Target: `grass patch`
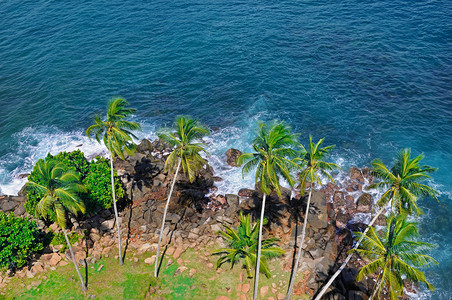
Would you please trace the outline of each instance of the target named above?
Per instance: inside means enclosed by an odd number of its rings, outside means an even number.
[[[232,299],[237,299],[244,293],[248,300],[252,298],[254,278],[247,278],[245,270],[241,269],[241,265],[236,265],[231,269],[227,263],[219,270],[215,270],[215,264],[218,257],[210,254],[217,246],[194,250],[189,248],[177,261],[167,254],[163,260],[159,278],[153,276],[154,265],[149,266],[144,263],[144,259],[155,253],[148,253],[141,255],[135,255],[129,251],[123,266],[119,266],[118,260],[112,257],[104,258],[86,268],[82,267],[81,271],[85,280],[88,273],[88,290],[86,294],[82,293],[78,276],[72,264],[58,268],[53,271],[49,270],[33,278],[13,278],[9,284],[1,290],[5,295],[0,298],[13,299],[86,299],[95,295],[97,299],[216,299],[220,296],[226,296]],[[275,298],[279,292],[285,295],[290,273],[282,270],[282,258],[269,261],[272,277],[268,278],[261,274],[259,287],[268,286],[269,291],[265,298],[271,297]],[[242,287],[245,283],[249,285],[249,291],[245,294]],[[131,257],[139,258],[139,262],[132,262]],[[182,272],[176,272],[179,267],[187,268]],[[174,260],[172,264],[168,265],[169,259]],[[195,273],[189,276],[191,269]]]

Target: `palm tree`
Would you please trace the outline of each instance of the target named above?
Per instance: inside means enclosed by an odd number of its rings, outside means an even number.
[[[35,166],[35,171],[39,180],[27,182],[27,187],[41,193],[43,196],[36,206],[37,215],[46,218],[50,210],[54,212],[56,216],[56,222],[63,232],[68,246],[77,272],[80,279],[83,291],[86,292],[86,287],[77,264],[71,245],[66,232],[66,220],[67,212],[70,212],[76,216],[79,212],[85,213],[85,205],[77,193],[86,192],[86,188],[79,183],[79,174],[72,171],[65,170],[64,166],[61,162],[57,164],[53,161],[49,161],[40,159]]]
[[[259,232],[258,251],[256,265],[256,272],[253,298],[256,300],[258,288],[260,263],[262,243],[262,228],[264,217],[266,197],[273,189],[281,197],[279,182],[280,175],[287,180],[292,187],[295,182],[294,177],[290,174],[290,170],[298,167],[298,165],[289,159],[296,156],[296,151],[289,147],[294,147],[298,146],[297,135],[291,133],[290,127],[282,123],[277,123],[270,127],[264,123],[260,124],[257,136],[253,142],[253,148],[256,153],[243,153],[237,160],[237,165],[243,165],[242,173],[244,175],[256,167],[255,180],[259,184],[260,188],[263,193],[263,197],[259,227]]]
[[[120,265],[123,265],[122,249],[120,227],[118,213],[116,204],[116,200],[114,184],[114,173],[113,162],[116,155],[123,159],[124,159],[124,151],[132,156],[135,148],[132,138],[137,138],[131,131],[142,130],[139,124],[135,122],[126,121],[125,118],[134,113],[136,109],[130,108],[126,108],[129,104],[124,98],[111,98],[107,107],[107,114],[105,122],[99,115],[95,117],[95,124],[90,126],[86,131],[86,135],[91,138],[93,135],[100,144],[102,139],[104,144],[110,152],[111,179],[113,202],[118,238],[119,258]]]
[[[247,271],[248,277],[252,278],[252,270],[256,264],[256,255],[258,239],[258,235],[259,221],[254,224],[251,223],[251,215],[244,216],[241,211],[239,218],[240,223],[236,231],[225,225],[226,231],[218,231],[226,241],[230,248],[222,248],[211,253],[214,254],[225,254],[217,260],[217,268],[219,268],[224,262],[231,262],[231,270],[235,263],[241,262]],[[284,252],[281,248],[277,247],[275,243],[280,240],[276,237],[275,237],[262,240],[262,259],[260,263],[261,270],[269,279],[271,275],[267,260],[268,259],[281,256]],[[264,223],[265,224],[267,220],[265,218]]]
[[[335,184],[334,180],[329,172],[335,169],[341,169],[337,164],[322,161],[328,156],[330,152],[335,146],[334,145],[321,148],[324,138],[320,139],[316,144],[312,141],[312,135],[309,136],[310,141],[308,150],[307,152],[304,148],[301,154],[301,157],[295,160],[302,162],[303,169],[299,176],[300,184],[301,188],[300,189],[302,195],[304,196],[306,181],[309,181],[310,186],[308,199],[302,232],[302,236],[299,244],[297,257],[291,277],[287,294],[285,299],[289,300],[291,296],[294,282],[299,264],[304,241],[312,193],[314,183],[321,185],[322,184],[320,175],[323,175]]]
[[[437,169],[426,165],[420,166],[419,163],[424,158],[424,154],[421,154],[416,157],[411,159],[411,150],[407,148],[399,151],[394,162],[393,166],[390,171],[381,160],[377,159],[372,162],[374,175],[379,181],[370,185],[369,188],[386,189],[374,209],[379,209],[363,233],[364,236],[369,229],[383,212],[386,205],[391,202],[391,209],[393,213],[410,214],[414,213],[418,215],[422,212],[417,206],[417,200],[422,197],[428,196],[437,199],[439,192],[427,185],[420,183],[423,181],[431,178],[428,174],[437,170]],[[314,300],[319,300],[321,297],[350,260],[354,252],[351,252],[341,266],[332,277],[317,296]],[[355,245],[354,250],[358,248],[363,238],[363,235]]]
[[[158,134],[159,138],[171,145],[174,149],[167,158],[165,164],[165,172],[171,172],[175,170],[175,173],[164,211],[160,233],[156,257],[154,276],[158,277],[158,264],[161,242],[163,234],[167,211],[179,170],[182,164],[183,171],[188,177],[190,182],[193,182],[196,176],[196,172],[201,169],[204,165],[207,165],[207,161],[200,156],[200,152],[205,152],[204,143],[194,142],[209,134],[209,130],[204,126],[198,123],[198,121],[189,117],[180,116],[176,118],[173,132],[169,129],[164,129]]]
[[[378,235],[375,229],[371,226],[367,235],[359,232],[355,234],[362,240],[361,249],[352,249],[351,251],[371,260],[371,262],[362,268],[358,273],[356,279],[359,281],[372,274],[377,274],[377,280],[372,298],[382,293],[384,287],[386,287],[389,293],[390,299],[397,299],[403,292],[403,281],[402,276],[410,281],[417,283],[424,282],[431,291],[435,289],[426,279],[424,273],[417,269],[426,267],[432,264],[438,264],[433,258],[423,253],[435,246],[434,245],[412,240],[419,237],[416,224],[407,221],[405,215],[401,214],[396,216],[392,215],[387,219],[387,225],[384,230],[382,235]]]

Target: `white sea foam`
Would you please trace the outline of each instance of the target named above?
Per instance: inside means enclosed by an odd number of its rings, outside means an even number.
[[[17,193],[27,180],[26,178],[19,178],[19,175],[29,173],[38,159],[45,157],[48,153],[55,155],[62,151],[73,151],[79,149],[84,152],[87,157],[94,157],[97,155],[106,155],[107,152],[103,146],[85,136],[82,131],[64,132],[56,128],[50,127],[39,127],[41,128],[28,127],[13,136],[18,141],[18,148],[1,158],[0,159],[0,193],[13,195]]]

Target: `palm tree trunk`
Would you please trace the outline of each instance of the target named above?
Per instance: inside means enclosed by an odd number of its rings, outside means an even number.
[[[64,235],[68,246],[71,254],[72,258],[74,264],[80,280],[81,281],[82,289],[83,292],[86,292],[87,288],[85,284],[82,276],[78,267],[78,265],[75,259],[75,258],[72,247],[69,240],[65,229],[63,229]]]
[[[311,181],[310,186],[310,190],[307,203],[306,210],[302,232],[302,236],[300,241],[299,244],[297,257],[292,274],[287,294],[285,298],[285,300],[290,300],[291,295],[295,279],[301,256],[303,245],[304,240],[305,238],[305,234],[307,223],[310,205],[311,198],[312,194],[312,189],[313,185]]]
[[[113,154],[111,153],[110,152],[111,176],[112,193],[113,197],[113,204],[117,229],[118,240],[119,256],[119,263],[122,267],[123,263],[122,252],[122,248],[121,237],[119,220],[117,208],[116,203],[115,193],[114,180],[113,161]]]
[[[160,233],[157,250],[156,256],[155,267],[154,276],[157,277],[158,275],[158,267],[159,255],[164,228],[167,212],[167,210],[169,205],[170,199],[172,195],[174,187],[177,177],[181,163],[181,159],[179,157],[178,164],[178,165],[174,176],[169,195],[165,206]]]
[[[336,272],[330,279],[320,292],[315,299],[316,300],[320,300],[323,295],[336,278],[342,271],[350,260],[354,252],[351,252],[341,266]],[[363,234],[357,242],[352,250],[356,250],[359,246],[370,227],[374,224],[377,219],[382,213],[384,211],[384,207],[383,206],[380,210],[371,221],[368,225],[366,229],[364,230]]]
[[[370,300],[374,299],[375,295],[377,294],[380,289],[380,288],[381,285],[383,281],[382,278],[378,284],[376,284],[376,287],[372,295],[369,299]]]
[[[254,290],[253,299],[256,300],[257,298],[258,288],[259,276],[260,268],[261,250],[262,232],[264,219],[264,215],[266,198],[267,195],[264,192],[263,198],[261,212],[260,222],[259,227],[258,248],[257,259],[256,264],[255,279]]]

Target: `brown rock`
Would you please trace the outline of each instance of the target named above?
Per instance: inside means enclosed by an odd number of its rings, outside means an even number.
[[[283,300],[285,298],[284,294],[280,293],[278,293],[276,297],[277,297],[278,300]]]
[[[230,298],[226,296],[219,296],[215,299],[218,300],[230,300]]]
[[[242,152],[236,149],[232,148],[228,150],[227,150],[225,154],[226,154],[226,160],[228,165],[232,166],[237,167],[237,163],[236,163],[238,158],[242,153]]]
[[[31,272],[35,274],[38,274],[44,271],[44,267],[42,263],[38,262],[36,262],[31,269]],[[1,284],[1,280],[0,282]]]
[[[182,246],[178,246],[174,252],[173,256],[176,260],[177,259],[182,255],[183,252],[184,254],[185,248]]]
[[[238,195],[242,197],[249,197],[247,198],[253,197],[253,196],[256,192],[255,190],[243,188],[239,190]]]
[[[145,264],[150,265],[154,264],[155,260],[156,260],[156,256],[154,255],[150,257],[149,257],[144,260]]]
[[[341,191],[335,191],[333,198],[333,201],[336,206],[341,206],[345,205],[344,193]]]
[[[343,213],[340,209],[336,216],[336,227],[340,229],[342,229],[346,227],[348,222],[350,218],[350,215]]]
[[[357,203],[357,211],[366,213],[370,212],[371,206],[371,195],[367,193],[364,193],[358,198]]]
[[[352,180],[356,180],[361,183],[364,183],[364,178],[362,173],[361,170],[356,167],[352,167],[350,170],[350,179]]]
[[[52,266],[56,266],[61,260],[62,259],[59,254],[55,253],[53,253],[49,261],[49,265]]]
[[[242,292],[246,294],[247,293],[250,291],[250,284],[248,283],[246,283],[242,285]]]
[[[269,290],[269,287],[267,286],[263,286],[262,288],[261,286],[260,293],[261,297],[264,298],[267,294]]]
[[[240,300],[247,300],[247,299],[246,295],[242,294],[240,296]]]

